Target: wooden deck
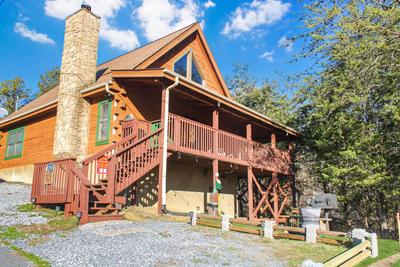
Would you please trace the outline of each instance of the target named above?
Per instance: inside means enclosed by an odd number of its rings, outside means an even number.
[[[173,114],[169,114],[168,145],[169,152],[177,152],[194,156],[212,159],[216,159],[226,162],[260,169],[278,173],[284,175],[291,175],[291,160],[289,151],[284,151],[277,148],[273,148],[271,144],[263,144],[219,129]],[[123,131],[124,137],[137,130],[139,136],[143,136],[152,131],[152,126],[159,124],[159,121],[148,122],[140,121],[136,122],[134,120],[123,123]],[[214,148],[214,142],[218,143]]]
[[[116,143],[108,146],[101,151],[88,157],[79,164],[73,159],[68,159],[36,164],[34,173],[32,191],[32,200],[39,204],[65,204],[65,212],[66,216],[80,212],[82,216],[82,222],[97,221],[99,217],[108,218],[115,218],[125,201],[122,195],[125,190],[150,171],[161,164],[162,139],[163,128],[160,121],[145,121],[133,120],[123,123],[123,138]],[[291,176],[291,169],[290,152],[281,150],[270,144],[262,144],[249,139],[226,132],[174,114],[170,114],[168,128],[168,147],[169,154],[180,153],[213,160],[213,167],[215,161],[222,161],[247,167],[250,189],[254,185],[263,197],[257,206],[249,205],[250,219],[257,218],[257,213],[269,210],[276,218],[280,216],[289,196],[286,185],[282,187],[277,179],[278,175],[285,176]],[[266,190],[262,189],[253,173],[251,168],[256,168],[273,173],[274,179]],[[282,194],[282,202],[277,198]],[[249,189],[251,197],[253,191]],[[271,195],[274,200],[270,201]]]

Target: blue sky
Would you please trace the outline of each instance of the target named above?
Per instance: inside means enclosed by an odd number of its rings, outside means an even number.
[[[238,61],[248,65],[258,79],[268,79],[283,82],[283,76],[303,71],[311,64],[304,60],[294,63],[289,63],[302,48],[302,42],[292,43],[285,38],[302,32],[302,26],[298,20],[303,11],[304,2],[281,0],[249,0],[245,1],[233,0],[86,0],[94,12],[102,17],[98,62],[103,62],[155,39],[195,21],[201,22],[208,42],[224,77],[231,74],[233,62]],[[27,87],[37,91],[37,83],[41,74],[55,66],[59,66],[61,62],[65,17],[79,8],[82,0],[0,0],[0,81],[14,78],[19,75],[25,80]]]

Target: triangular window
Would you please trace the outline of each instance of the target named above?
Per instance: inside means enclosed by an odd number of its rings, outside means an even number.
[[[191,68],[192,76],[192,80],[197,83],[199,84],[203,84],[203,79],[201,74],[197,66],[198,66],[194,57],[192,55],[192,70]]]
[[[190,51],[181,57],[176,61],[175,62],[173,66],[173,71],[178,74],[183,76],[199,84],[204,85],[203,78],[203,77],[200,71],[199,66],[193,54],[193,53],[192,49]]]
[[[174,72],[181,75],[185,77],[187,77],[187,71],[188,63],[187,65],[188,59],[188,54],[186,54],[183,56],[175,62],[174,67]]]

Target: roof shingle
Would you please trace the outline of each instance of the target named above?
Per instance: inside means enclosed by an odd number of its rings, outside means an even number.
[[[96,82],[90,86],[103,83],[111,80],[111,69],[134,69],[141,63],[161,49],[194,25],[197,23],[194,23],[163,37],[145,45],[101,64],[97,66]],[[17,111],[4,118],[0,122],[0,124],[7,120],[7,121],[43,105],[56,101],[58,97],[58,85],[49,91],[21,108]]]

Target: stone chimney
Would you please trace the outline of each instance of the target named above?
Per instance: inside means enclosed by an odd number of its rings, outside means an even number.
[[[96,72],[100,18],[92,13],[89,5],[82,5],[81,9],[66,18],[66,22],[59,88],[55,136],[53,151],[54,156],[58,159],[71,158],[83,159],[86,155],[87,151],[88,142],[90,106],[82,97],[80,91],[94,83],[96,79]]]

